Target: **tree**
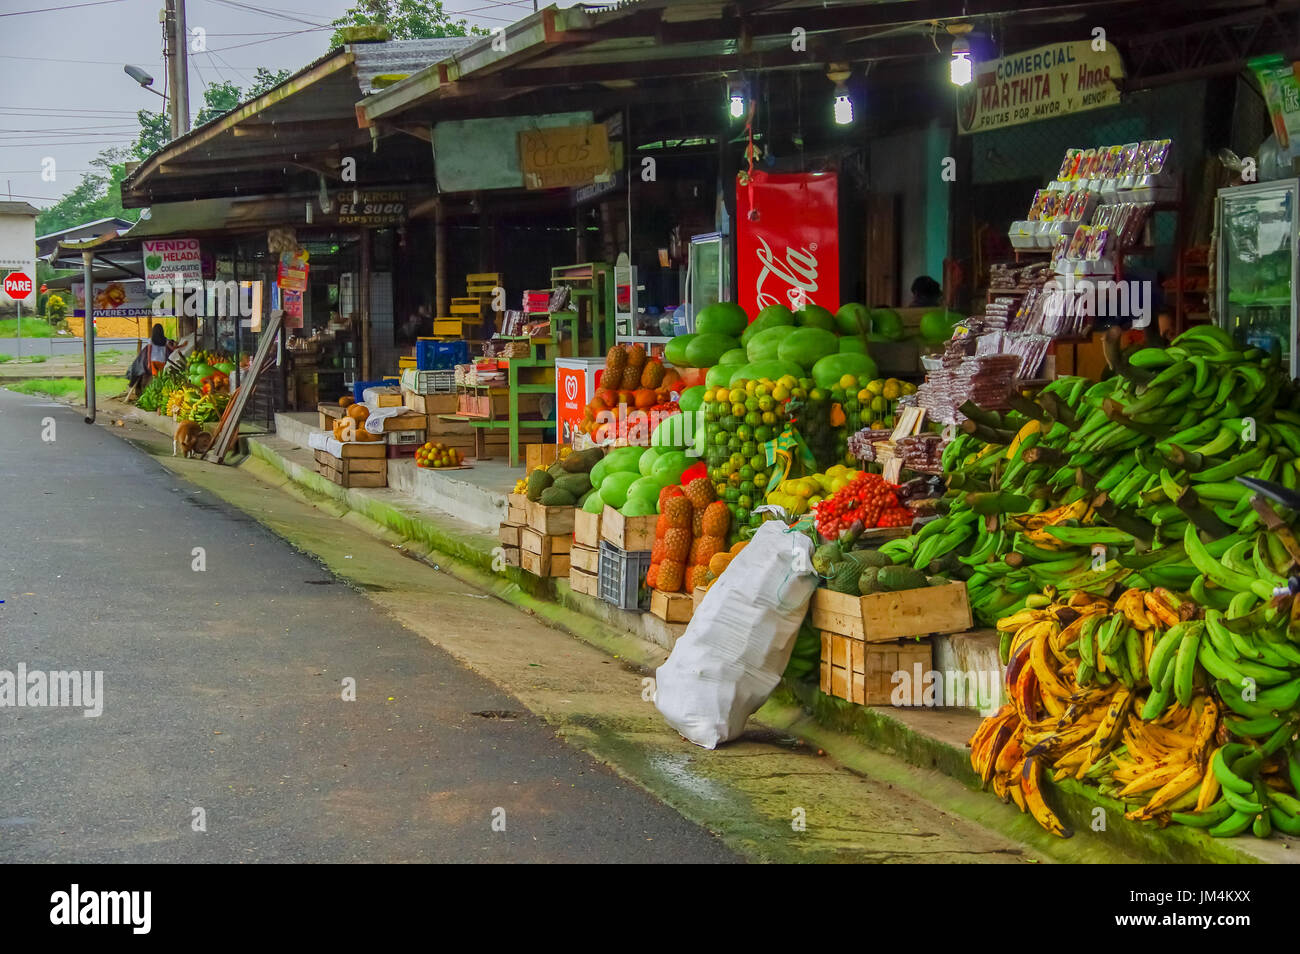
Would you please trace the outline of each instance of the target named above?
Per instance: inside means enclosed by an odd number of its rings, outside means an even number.
[[[258,66],[255,72],[253,82],[247,94],[250,100],[255,98],[287,80],[291,74],[289,70],[282,69],[274,73],[264,67]]]
[[[487,32],[463,19],[455,20],[445,11],[442,0],[361,0],[330,24],[336,28],[330,39],[330,48],[342,46],[346,42],[342,31],[343,27],[379,24],[387,26],[392,39],[416,39],[440,37],[482,35]]]
[[[90,163],[92,171],[84,174],[80,182],[53,205],[38,214],[36,225],[37,234],[45,234],[103,218],[120,217],[133,221],[138,219],[140,210],[126,210],[122,207],[120,186],[125,174],[125,163],[133,154],[125,149],[114,147],[101,151]]]
[[[209,85],[204,91],[204,104],[199,110],[194,122],[194,126],[200,126],[235,108],[241,101],[241,91],[239,87],[227,80],[221,83]]]
[[[135,158],[143,160],[164,147],[170,140],[170,120],[166,113],[156,113],[142,109],[137,112],[137,118],[141,128],[139,136],[132,146],[132,152]]]

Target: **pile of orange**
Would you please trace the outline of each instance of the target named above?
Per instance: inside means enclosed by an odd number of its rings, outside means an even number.
[[[427,468],[439,468],[458,467],[463,464],[464,456],[458,448],[449,448],[441,443],[426,442],[416,453],[416,466]]]

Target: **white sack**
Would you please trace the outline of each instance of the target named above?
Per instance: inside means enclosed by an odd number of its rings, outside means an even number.
[[[721,577],[711,586],[665,664],[656,672],[655,704],[669,724],[690,741],[710,749],[741,734],[749,716],[762,705],[779,681],[789,661],[797,633],[819,580],[811,565],[812,543],[806,534],[789,531],[781,521],[769,521],[761,525],[751,542],[735,557]]]

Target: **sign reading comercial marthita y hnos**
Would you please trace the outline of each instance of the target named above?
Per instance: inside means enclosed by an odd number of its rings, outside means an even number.
[[[965,134],[1012,126],[1118,104],[1120,100],[1119,80],[1124,76],[1122,61],[1114,45],[1104,41],[1083,40],[1074,42],[1048,45],[977,64],[973,83],[959,90],[957,98],[958,132]]]

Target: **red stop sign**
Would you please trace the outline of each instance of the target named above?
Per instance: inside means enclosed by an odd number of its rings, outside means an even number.
[[[31,295],[34,285],[33,279],[22,272],[13,272],[6,276],[3,283],[3,290],[11,299],[23,300]]]

